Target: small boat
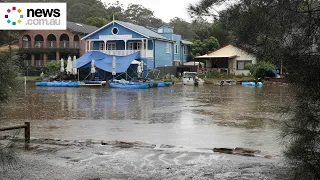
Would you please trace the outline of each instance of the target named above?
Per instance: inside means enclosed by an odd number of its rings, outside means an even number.
[[[141,84],[135,83],[116,83],[110,82],[110,87],[113,88],[118,88],[133,89],[148,89],[149,87],[150,86],[146,83],[139,83]]]
[[[36,86],[40,86],[55,87],[79,87],[80,82],[73,82],[71,81],[67,82],[61,81],[63,82],[55,81],[53,82],[36,82]]]
[[[154,81],[146,82],[133,82],[129,81],[122,83],[121,83],[118,81],[116,81],[116,83],[119,82],[117,83],[124,84],[129,84],[133,85],[133,84],[135,85],[148,84],[148,85],[150,88],[155,87],[165,87],[172,86],[173,84],[173,82],[162,82],[164,81],[156,82],[158,81],[152,82]]]
[[[235,80],[223,80],[219,82],[214,85],[226,86],[237,85],[237,81]]]
[[[172,86],[173,83],[171,82],[157,82],[157,87],[165,87]]]
[[[257,86],[255,85],[259,86],[263,86],[263,83],[262,82],[258,82],[257,84],[254,82],[242,82],[242,85],[245,86]]]
[[[194,86],[195,85],[204,84],[204,80],[203,82],[199,77],[198,79],[198,74],[195,72],[183,72],[183,78],[182,76],[183,84],[186,85],[190,85]]]
[[[48,82],[43,81],[41,82],[36,82],[36,86],[47,86],[47,84]]]

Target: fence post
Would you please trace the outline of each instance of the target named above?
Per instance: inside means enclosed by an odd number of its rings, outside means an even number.
[[[30,142],[30,122],[25,122],[26,127],[25,128],[25,142],[28,143]]]

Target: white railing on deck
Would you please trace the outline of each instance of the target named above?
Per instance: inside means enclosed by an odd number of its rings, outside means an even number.
[[[100,50],[101,52],[111,55],[121,56],[125,56],[130,55],[136,52],[139,52],[140,51],[140,57],[146,58],[153,57],[153,50],[147,50],[147,52],[146,54],[146,50],[141,50],[141,51],[139,50]],[[96,51],[100,51],[98,50],[93,50]]]

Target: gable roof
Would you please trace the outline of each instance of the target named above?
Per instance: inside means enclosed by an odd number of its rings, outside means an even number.
[[[75,32],[83,33],[85,34],[89,34],[97,30],[98,29],[97,27],[84,24],[77,23],[73,22],[67,21],[67,29],[72,31]]]
[[[93,32],[82,38],[83,39],[85,39],[90,36],[98,32],[108,26],[112,24],[112,23],[116,23],[126,28],[135,32],[148,38],[153,38],[168,41],[173,41],[145,27],[138,25],[126,22],[118,21],[119,20],[115,20],[102,27]]]
[[[115,22],[119,23],[119,24],[124,26],[128,28],[136,31],[149,37],[157,38],[166,40],[170,40],[169,39],[149,29],[145,27],[138,25],[126,22],[122,22],[122,21],[115,20]]]
[[[248,54],[252,56],[255,56],[231,44],[228,45],[224,46],[217,49],[207,54],[200,56],[194,57],[197,58],[229,58],[233,58],[239,56],[241,54]]]

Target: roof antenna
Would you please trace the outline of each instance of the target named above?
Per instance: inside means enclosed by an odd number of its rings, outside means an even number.
[[[113,27],[114,25],[115,18],[113,14],[113,16]]]

